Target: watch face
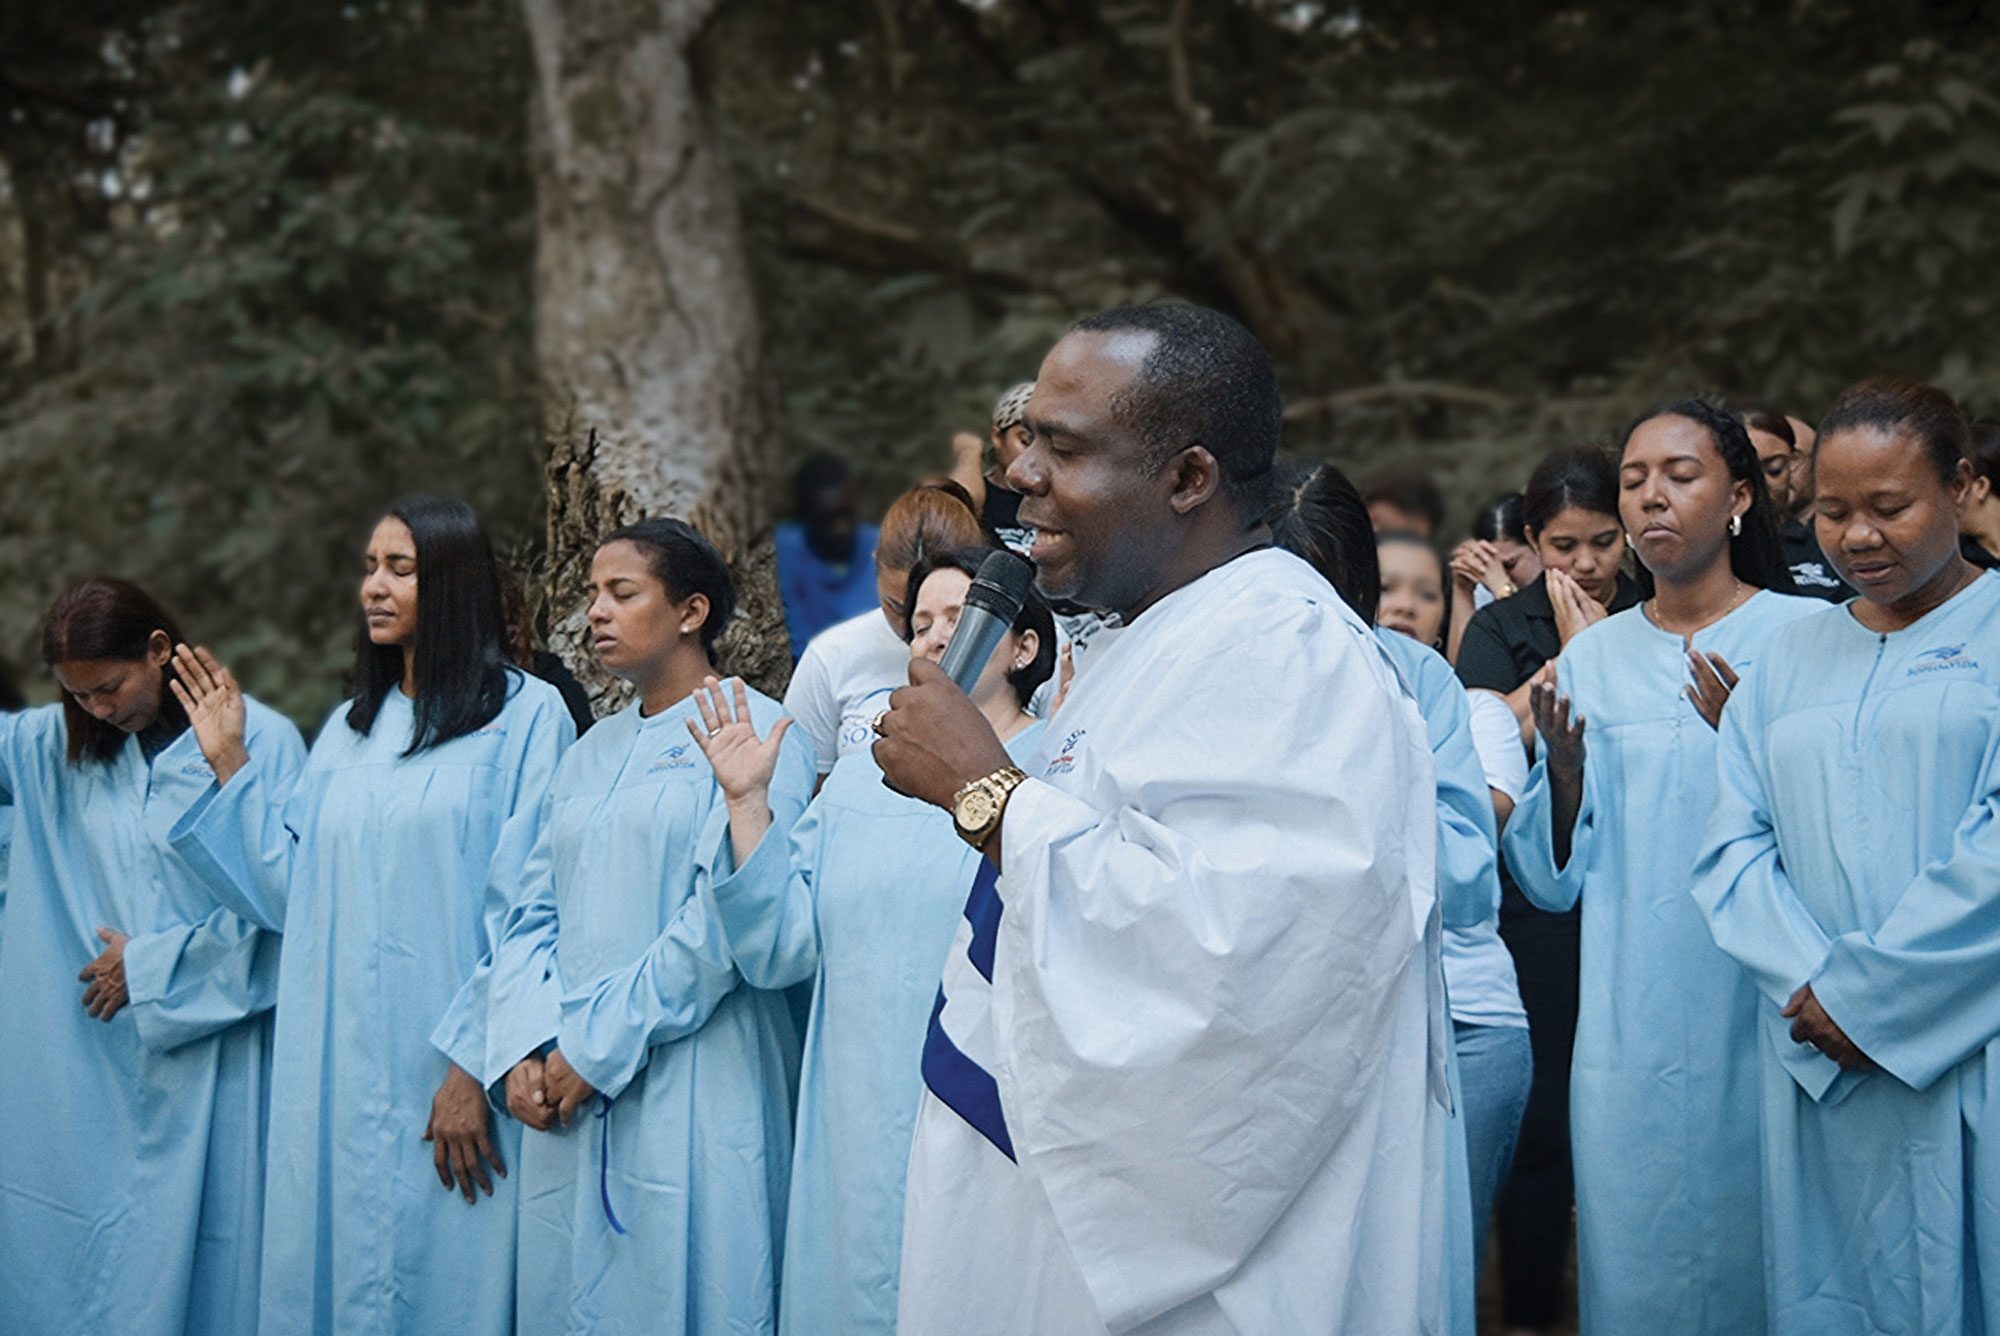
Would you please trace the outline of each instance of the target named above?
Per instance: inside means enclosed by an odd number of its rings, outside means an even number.
[[[954,814],[957,825],[968,831],[978,831],[989,825],[997,814],[998,803],[990,789],[982,786],[968,791],[959,800]]]

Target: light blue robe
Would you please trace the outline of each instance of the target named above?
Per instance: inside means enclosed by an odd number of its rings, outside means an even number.
[[[0,717],[0,798],[12,798],[15,820],[6,933],[0,941],[0,1061],[16,1109],[0,1142],[0,1331],[36,1336],[180,1336],[181,1332],[233,1336],[252,1326],[256,1306],[271,1008],[277,985],[278,940],[215,905],[165,835],[213,778],[190,729],[146,762],[139,740],[128,737],[112,763],[69,764],[61,706]],[[124,961],[131,1002],[106,1024],[84,1012],[78,971],[101,953],[100,924],[130,934]],[[254,701],[247,703],[247,730],[277,788],[286,787],[304,761],[304,745],[293,725]]]
[[[1914,625],[1886,636],[1868,630],[1840,605],[1791,626],[1769,643],[1761,670],[1737,692],[1725,717],[1720,765],[1722,794],[1702,854],[1696,893],[1718,944],[1743,964],[1761,993],[1766,1270],[1771,1330],[1781,1336],[2000,1333],[2000,1078],[1992,1048],[2000,1029],[2000,577],[1989,573]],[[1812,1047],[1794,1044],[1779,1008],[1808,981],[1828,1014],[1883,1071],[1846,1073]]]
[[[675,1333],[682,1336],[732,1336],[773,1331],[798,1044],[784,994],[743,986],[713,906],[713,881],[734,869],[726,803],[685,721],[696,712],[691,698],[645,719],[636,704],[594,726],[567,756],[549,796],[545,831],[527,868],[497,957],[485,1079],[498,1083],[519,1059],[553,1045],[602,1096],[570,1126],[523,1135],[521,1160],[520,1331],[538,1336]],[[809,742],[795,729],[785,739],[770,790],[771,840],[782,846],[811,795],[817,772]],[[751,691],[751,717],[763,735],[783,713],[778,703]]]
[[[1716,735],[1683,692],[1691,679],[1683,637],[1662,631],[1637,607],[1612,615],[1574,639],[1559,659],[1559,683],[1585,721],[1584,792],[1567,864],[1555,867],[1547,763],[1538,762],[1505,832],[1504,854],[1519,886],[1535,904],[1555,912],[1582,905],[1579,1011],[1571,1078],[1571,1138],[1578,1208],[1579,1316],[1586,1333],[1667,1332],[1732,1336],[1762,1331],[1764,1313],[1758,1221],[1756,995],[1739,967],[1715,946],[1689,893],[1705,824],[1716,803]],[[1774,634],[1825,606],[1817,601],[1760,591],[1693,639],[1697,649],[1722,655],[1747,682],[1765,670]]]
[[[1434,651],[1402,633],[1380,628],[1375,632],[1414,697],[1425,724],[1436,770],[1438,816],[1437,873],[1442,928],[1468,928],[1497,918],[1500,900],[1497,818],[1474,740],[1466,691],[1450,664]],[[1476,1336],[1476,1295],[1481,1259],[1477,1257],[1462,1092],[1455,1047],[1447,1047],[1448,1075],[1454,1116],[1445,1121],[1445,1249],[1447,1330],[1454,1336]],[[1449,1045],[1451,1028],[1447,1023],[1444,1034]]]
[[[887,789],[869,747],[841,758],[788,842],[767,838],[738,873],[716,884],[716,901],[744,977],[767,989],[814,979],[813,1006],[806,1035],[785,1242],[779,1329],[789,1336],[894,1336],[904,1208],[904,1180],[914,1122],[924,1087],[919,1065],[945,959],[977,873],[990,866],[955,833],[950,814]],[[1019,760],[1032,755],[1045,726],[1036,722],[1008,741],[1008,752]]]
[[[405,758],[414,724],[412,704],[399,690],[390,692],[367,736],[348,725],[345,703],[330,715],[287,802],[272,785],[261,755],[225,786],[208,790],[174,831],[174,844],[200,866],[220,902],[284,933],[275,1041],[260,1333],[336,1333],[379,1332],[496,1336],[512,1332],[516,1179],[494,1179],[495,1195],[471,1205],[438,1183],[431,1144],[421,1139],[449,1063],[430,1041],[433,1027],[488,953],[537,830],[543,795],[575,727],[555,687],[510,670],[511,695],[497,718],[471,733]],[[477,1076],[484,1054],[483,1009],[474,1006],[466,1033],[456,1037],[460,1064]],[[519,1124],[497,1115],[492,1130],[510,1174],[517,1168]]]

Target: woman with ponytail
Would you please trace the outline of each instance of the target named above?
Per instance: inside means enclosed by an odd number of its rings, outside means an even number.
[[[1581,1325],[1585,1332],[1663,1331],[1726,1336],[1764,1328],[1757,1171],[1757,996],[1747,977],[1713,942],[1690,893],[1705,820],[1717,804],[1716,729],[1738,671],[1752,671],[1776,630],[1825,606],[1792,595],[1776,518],[1753,445],[1736,417],[1697,399],[1655,408],[1627,431],[1618,463],[1619,516],[1644,569],[1645,601],[1581,630],[1531,697],[1542,752],[1504,835],[1503,853],[1523,893],[1545,910],[1582,912],[1580,995],[1571,1082],[1571,1132],[1578,1212]]]

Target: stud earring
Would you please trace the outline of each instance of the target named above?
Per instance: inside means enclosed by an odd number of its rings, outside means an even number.
[[[1729,531],[1732,536],[1740,536],[1742,531],[1742,516],[1739,514],[1732,515],[1729,526]]]

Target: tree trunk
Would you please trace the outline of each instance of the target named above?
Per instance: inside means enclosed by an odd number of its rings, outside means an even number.
[[[552,453],[548,473],[551,640],[604,704],[620,696],[584,650],[581,596],[596,540],[614,526],[653,514],[686,518],[712,539],[730,563],[738,584],[739,612],[720,648],[721,665],[773,695],[783,691],[790,664],[768,519],[775,451],[775,400],[762,361],[759,329],[736,203],[724,162],[707,132],[687,52],[719,0],[523,0],[536,66],[534,125],[538,201],[537,348]]]

